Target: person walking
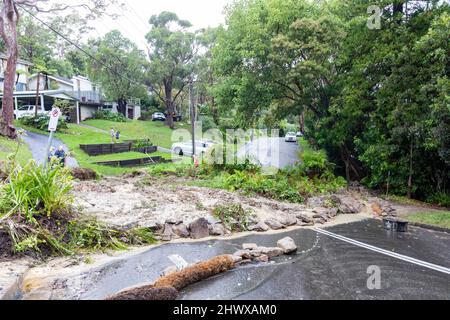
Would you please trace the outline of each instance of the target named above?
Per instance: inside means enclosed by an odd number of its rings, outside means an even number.
[[[111,142],[112,144],[115,143],[116,135],[116,133],[113,127],[111,127],[110,132]]]
[[[118,142],[120,138],[120,131],[118,130],[115,135],[116,141]]]

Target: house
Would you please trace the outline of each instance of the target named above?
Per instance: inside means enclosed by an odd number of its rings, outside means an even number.
[[[71,119],[77,119],[77,122],[91,118],[95,112],[102,109],[111,111],[112,112],[118,112],[117,107],[117,103],[105,101],[100,86],[93,83],[86,77],[78,75],[71,78],[72,79],[53,75],[40,74],[39,81],[39,91],[54,90],[62,92],[75,98],[78,102],[78,112]],[[126,113],[128,118],[133,119],[138,119],[141,114],[140,99],[130,99]],[[36,90],[37,86],[38,75],[36,74],[30,76],[29,85],[30,90]]]
[[[34,74],[30,76],[28,85],[31,90],[35,91],[39,82],[39,91],[55,90],[71,96],[78,101],[78,112],[72,118],[78,122],[83,121],[93,116],[94,112],[98,111],[102,107],[104,100],[100,87],[92,82],[87,78],[79,75],[69,78],[53,75],[40,73],[38,78],[38,74]]]
[[[18,59],[16,67],[17,72],[16,85],[15,91],[24,91],[28,90],[28,75],[29,67],[33,65],[32,63],[22,59]],[[7,55],[3,53],[0,53],[0,91],[3,92],[4,80],[4,73],[6,69],[7,63]]]

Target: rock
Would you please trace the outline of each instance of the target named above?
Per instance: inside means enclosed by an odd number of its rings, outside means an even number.
[[[257,250],[252,250],[251,252],[250,250],[251,257],[254,258],[260,257],[262,254],[262,252]]]
[[[178,225],[183,223],[183,221],[181,220],[179,220],[172,218],[168,219],[164,222],[167,224]]]
[[[240,250],[238,251],[233,254],[234,256],[238,256],[244,259],[251,259],[251,255],[249,250]]]
[[[302,221],[302,222],[309,223],[313,221],[313,219],[312,218],[305,214],[297,214],[296,217],[298,219]]]
[[[277,257],[283,255],[283,251],[281,248],[275,247],[258,247],[257,252],[262,252],[260,253],[266,255],[270,258]]]
[[[222,222],[211,215],[208,214],[205,218],[211,226],[212,225],[213,225],[221,223]]]
[[[250,231],[265,232],[269,230],[269,227],[262,221],[259,222],[259,223],[249,226],[248,229]]]
[[[279,230],[284,228],[284,227],[281,223],[274,219],[267,219],[264,223],[268,226],[273,230]]]
[[[278,221],[285,226],[292,226],[297,224],[297,218],[293,215],[286,215],[278,218]]]
[[[159,223],[151,223],[145,227],[149,229],[149,230],[153,232],[157,232],[163,229],[164,226]]]
[[[182,238],[188,238],[190,235],[189,231],[187,227],[187,226],[182,223],[181,224],[175,225],[172,226],[172,231],[178,236]]]
[[[244,259],[240,256],[233,255],[231,256],[235,264],[241,263],[240,262]]]
[[[322,218],[316,218],[313,220],[315,224],[324,224],[327,222]]]
[[[258,247],[257,244],[253,243],[244,243],[242,246],[243,249],[246,250],[253,250],[257,248]]]
[[[286,238],[280,239],[277,243],[277,245],[285,254],[289,254],[294,252],[297,251],[297,247],[293,239],[289,237],[284,237]]]
[[[171,241],[176,235],[173,233],[172,226],[171,224],[165,224],[164,229],[161,240],[164,241]]]
[[[338,213],[338,209],[336,208],[330,208],[328,212],[328,216],[331,217],[336,217]]]
[[[192,239],[199,239],[204,238],[209,236],[209,228],[208,221],[204,218],[199,218],[191,223],[189,226],[190,231]]]
[[[346,214],[354,214],[358,213],[362,211],[363,207],[360,203],[353,199],[346,197],[341,197],[339,207],[338,205],[339,212]]]
[[[327,214],[323,213],[325,214],[315,214],[313,217],[314,221],[316,219],[321,219],[325,221],[326,222],[328,222],[329,218]]]
[[[269,256],[262,254],[264,255],[262,255],[254,260],[256,260],[256,261],[265,263],[269,262]]]
[[[321,207],[317,207],[312,210],[313,212],[314,213],[318,215],[326,215],[328,212],[328,208]]]
[[[218,224],[210,225],[209,227],[209,231],[210,235],[215,236],[221,236],[226,234],[227,232],[226,228],[221,224],[220,223]]]

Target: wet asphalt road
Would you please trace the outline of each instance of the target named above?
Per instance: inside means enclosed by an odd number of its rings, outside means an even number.
[[[23,136],[22,138],[29,148],[31,152],[33,157],[38,165],[44,164],[44,156],[46,152],[46,149],[48,141],[48,136],[27,131],[26,136]],[[70,150],[68,148],[60,139],[53,138],[52,146],[56,148],[62,145],[66,153]],[[71,168],[79,166],[75,158],[71,157],[67,157],[67,166]]]
[[[450,275],[376,252],[322,234],[310,229],[298,229],[279,234],[256,234],[237,239],[223,240],[213,240],[195,243],[167,244],[127,259],[118,261],[93,271],[85,280],[89,287],[80,299],[101,299],[122,289],[144,282],[152,282],[158,278],[160,272],[171,265],[168,255],[179,254],[191,264],[217,255],[234,252],[241,247],[242,243],[253,242],[263,246],[276,246],[276,241],[285,236],[291,236],[300,248],[295,255],[276,258],[275,263],[242,266],[223,274],[192,285],[181,292],[180,299],[244,299],[293,299],[297,300],[308,299],[450,299]],[[380,221],[372,220],[363,221],[331,227],[326,230],[381,248],[448,268],[450,267],[450,234],[410,227],[409,233],[393,233],[383,229]],[[367,289],[368,266],[379,266],[381,273],[381,290],[371,290]]]
[[[300,151],[298,143],[289,142],[285,142],[284,138],[260,138],[246,145],[243,149],[239,150],[237,156],[240,157],[248,157],[257,160],[264,167],[274,167],[280,169],[293,165],[299,161],[298,155],[299,149]]]

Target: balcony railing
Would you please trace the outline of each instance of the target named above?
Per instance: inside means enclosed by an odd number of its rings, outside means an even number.
[[[98,92],[92,91],[72,91],[70,92],[66,92],[69,94],[80,101],[82,103],[100,103],[104,101],[104,99],[103,95]]]

